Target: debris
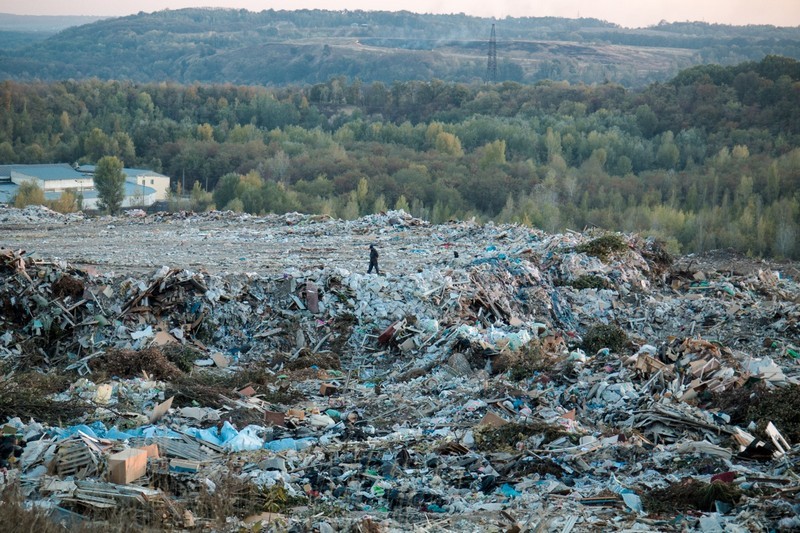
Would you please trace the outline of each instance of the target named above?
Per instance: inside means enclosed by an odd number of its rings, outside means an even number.
[[[168,412],[172,405],[174,399],[174,395],[168,399],[155,407],[150,415],[149,420],[151,424],[155,423],[162,418]]]
[[[337,393],[338,388],[335,384],[328,383],[321,384],[319,394],[323,396],[330,396]]]
[[[220,368],[226,368],[229,366],[229,362],[227,358],[223,355],[215,352],[210,354],[210,358],[213,360],[215,365]]]
[[[732,523],[754,531],[792,525],[798,492],[791,482],[797,454],[800,317],[797,276],[791,264],[770,264],[718,253],[672,259],[655,241],[594,231],[549,235],[526,227],[454,222],[435,227],[399,211],[345,222],[299,214],[256,216],[214,212],[148,215],[132,218],[64,218],[58,230],[79,248],[51,247],[60,237],[30,238],[38,223],[20,222],[0,256],[0,413],[3,419],[0,460],[31,506],[47,506],[73,521],[98,522],[122,508],[135,510],[129,520],[140,528],[231,530],[255,529],[508,531],[725,528]],[[379,242],[388,276],[367,276],[352,266],[352,250]],[[253,272],[236,272],[228,256],[233,242]],[[22,243],[42,241],[36,255],[22,251]],[[453,261],[452,244],[473,252]],[[94,244],[99,230],[107,238],[102,248]],[[84,250],[66,261],[57,255]]]

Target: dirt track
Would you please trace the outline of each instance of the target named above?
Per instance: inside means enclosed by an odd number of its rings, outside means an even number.
[[[212,273],[241,271],[262,273],[279,272],[292,267],[304,269],[326,266],[334,266],[356,271],[367,268],[369,243],[376,243],[381,253],[380,263],[383,271],[407,270],[450,260],[453,249],[442,245],[465,231],[463,225],[443,226],[447,234],[429,229],[409,231],[403,226],[393,227],[378,216],[372,225],[356,222],[331,221],[321,217],[303,217],[296,215],[257,217],[227,213],[134,217],[104,217],[70,220],[57,215],[30,222],[14,220],[0,221],[3,247],[25,250],[44,260],[60,259],[76,265],[94,266],[102,272],[147,272],[162,266],[208,271]]]
[[[45,210],[33,210],[31,216],[21,220],[17,210],[0,210],[0,247],[22,249],[46,260],[63,260],[76,265],[94,266],[100,271],[146,273],[163,266],[207,271],[211,273],[240,272],[279,273],[288,268],[306,269],[331,266],[357,271],[367,268],[369,243],[379,246],[381,271],[399,273],[435,266],[458,265],[481,256],[484,249],[469,239],[477,227],[469,222],[430,227],[410,218],[403,225],[393,226],[387,215],[377,215],[350,222],[335,221],[327,218],[294,214],[257,217],[224,213],[187,214],[84,218],[79,216],[64,216]],[[761,269],[779,270],[793,277],[800,277],[800,264],[789,262],[767,261],[749,258],[730,249],[679,257],[674,266],[678,270],[703,270],[747,276]],[[499,242],[505,238],[499,227],[494,234]],[[460,258],[454,259],[453,251],[458,251]],[[480,245],[490,246],[493,242],[488,241]]]

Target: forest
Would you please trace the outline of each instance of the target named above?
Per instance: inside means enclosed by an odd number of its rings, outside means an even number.
[[[671,79],[633,90],[614,83],[590,84],[544,81],[535,84],[427,81],[369,82],[338,76],[321,83],[276,88],[228,84],[144,83],[102,80],[0,83],[0,164],[64,162],[91,163],[111,154],[128,166],[150,168],[171,176],[175,193],[190,196],[193,209],[227,209],[252,213],[313,212],[348,219],[392,208],[404,208],[416,216],[440,223],[453,218],[525,224],[551,231],[589,227],[638,232],[662,239],[672,251],[688,252],[731,247],[756,256],[800,259],[800,63],[788,57],[771,56],[731,66],[706,65],[687,68]]]

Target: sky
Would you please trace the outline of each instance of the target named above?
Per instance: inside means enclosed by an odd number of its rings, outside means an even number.
[[[642,27],[656,24],[660,21],[700,21],[735,25],[758,24],[770,24],[778,26],[800,26],[800,0],[488,0],[386,0],[379,2],[372,0],[115,0],[37,0],[33,2],[22,2],[18,0],[0,0],[0,13],[32,15],[76,15],[121,16],[137,13],[191,7],[220,7],[246,9],[252,11],[268,9],[384,10],[391,11],[404,10],[421,13],[461,13],[484,17],[529,16],[592,17],[630,27]]]

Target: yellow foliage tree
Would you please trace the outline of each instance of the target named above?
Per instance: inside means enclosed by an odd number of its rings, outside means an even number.
[[[76,211],[77,209],[76,195],[71,190],[66,190],[61,193],[59,198],[49,203],[50,208],[60,213],[71,213]]]
[[[44,191],[34,182],[23,182],[19,187],[17,193],[14,198],[14,206],[18,208],[23,208],[29,205],[45,205]]]

